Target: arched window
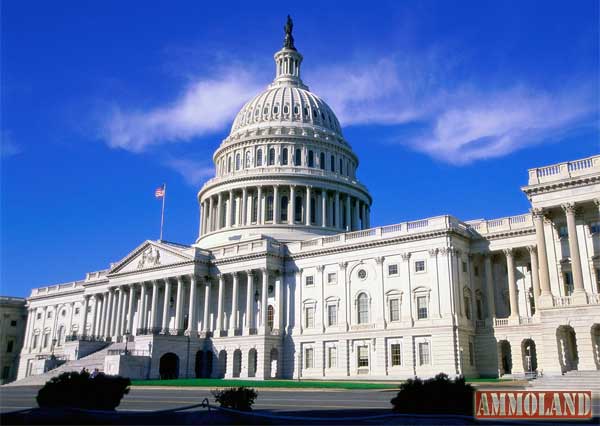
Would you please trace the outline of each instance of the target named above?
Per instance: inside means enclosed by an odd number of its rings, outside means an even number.
[[[343,174],[343,161],[341,157],[339,160],[339,174]]]
[[[316,199],[317,198],[311,197],[310,216],[310,221],[311,223],[315,223],[316,221]]]
[[[256,167],[261,167],[262,165],[262,149],[258,149],[257,151],[256,158]]]
[[[311,150],[309,150],[308,153],[308,167],[314,167],[314,152]]]
[[[350,175],[349,170],[350,169],[349,165],[349,161],[347,159],[346,164],[346,175],[348,176]]]
[[[332,155],[331,154],[330,161],[330,166],[331,172],[335,172],[335,157]]]
[[[251,222],[255,223],[257,222],[258,202],[258,198],[255,194],[252,199],[252,207]]]
[[[245,160],[245,168],[250,168],[251,166],[251,159],[250,152],[248,151],[246,151]]]
[[[274,196],[270,195],[267,197],[266,204],[266,221],[272,221],[273,219],[273,197]]]
[[[267,328],[270,330],[272,330],[274,325],[274,309],[272,305],[269,305],[267,309]]]
[[[275,150],[274,148],[270,148],[269,150],[268,159],[268,165],[274,165],[275,163]]]
[[[282,196],[284,197],[281,197],[280,220],[282,222],[287,222],[288,218],[288,197],[286,196]]]
[[[231,155],[228,159],[228,168],[227,170],[229,174],[232,170],[232,160]]]
[[[364,324],[368,323],[369,319],[369,302],[367,294],[362,293],[358,296],[357,303],[357,316],[358,324]]]
[[[295,150],[295,154],[294,165],[297,166],[301,166],[301,148],[300,150],[299,148]]]
[[[294,219],[297,223],[298,222],[302,221],[302,197],[297,195],[295,201],[295,206]]]
[[[319,163],[320,169],[324,170],[325,168],[325,154],[326,153],[322,152],[320,154],[320,159]]]
[[[239,170],[241,166],[241,160],[239,152],[237,155],[236,153],[236,170]]]
[[[283,148],[282,153],[282,164],[284,165],[288,165],[288,148]]]

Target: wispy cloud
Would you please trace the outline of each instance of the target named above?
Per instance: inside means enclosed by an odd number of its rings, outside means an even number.
[[[195,186],[199,185],[209,178],[214,176],[215,170],[211,163],[207,161],[202,161],[180,158],[171,158],[165,161],[165,165],[182,175],[188,184]]]
[[[239,72],[235,74],[226,74],[218,78],[199,79],[185,88],[182,94],[168,105],[144,110],[128,110],[115,106],[102,128],[103,137],[111,147],[124,149],[134,152],[140,152],[154,145],[177,142],[184,142],[200,136],[221,130],[228,125],[242,105],[259,90],[260,86],[249,73]]]

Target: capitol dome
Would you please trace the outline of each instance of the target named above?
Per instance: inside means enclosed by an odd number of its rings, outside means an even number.
[[[287,21],[283,48],[275,53],[276,75],[269,87],[244,105],[234,120],[230,132],[213,155],[216,176],[205,183],[197,195],[201,208],[200,232],[197,244],[201,247],[211,248],[230,241],[259,236],[268,236],[284,242],[301,240],[321,235],[368,228],[372,199],[367,189],[355,178],[359,160],[343,136],[340,124],[332,109],[320,98],[309,90],[300,77],[300,69],[303,58],[294,45],[291,20]]]

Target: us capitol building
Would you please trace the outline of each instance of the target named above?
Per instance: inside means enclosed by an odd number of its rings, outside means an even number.
[[[83,280],[33,289],[27,301],[28,316],[18,375],[22,383],[69,369],[93,368],[134,378],[210,377],[397,380],[415,376],[428,377],[443,371],[452,376],[517,376],[536,371],[552,375],[574,370],[599,370],[600,362],[600,155],[528,170],[528,184],[521,188],[531,203],[531,212],[499,219],[466,221],[446,215],[372,228],[369,223],[373,200],[366,186],[356,178],[359,161],[331,108],[302,82],[300,72],[303,56],[296,50],[289,20],[283,48],[274,54],[276,77],[266,90],[245,104],[234,120],[230,133],[213,155],[216,175],[199,189],[200,231],[194,245],[147,240],[107,269],[87,273]]]

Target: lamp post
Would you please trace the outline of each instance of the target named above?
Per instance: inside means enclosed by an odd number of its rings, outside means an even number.
[[[125,355],[128,355],[128,345],[129,333],[126,332],[124,335],[125,341]]]
[[[54,349],[57,342],[57,340],[55,337],[52,341],[51,356],[52,360],[55,356],[54,355]]]

